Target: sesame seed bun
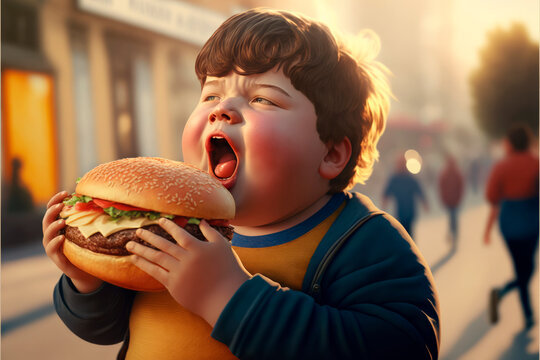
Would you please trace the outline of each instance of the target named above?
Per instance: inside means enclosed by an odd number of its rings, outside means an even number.
[[[235,211],[234,199],[227,189],[207,173],[182,162],[153,157],[139,157],[122,159],[102,164],[91,170],[81,178],[76,187],[76,193],[102,199],[121,203],[168,214],[207,219],[230,219],[234,217]]]
[[[98,199],[106,200],[166,214],[210,220],[224,220],[233,219],[235,212],[235,204],[232,195],[215,179],[208,174],[194,167],[181,162],[152,157],[139,157],[122,159],[102,164],[91,170],[81,178],[76,187],[76,193]],[[129,255],[113,255],[84,248],[90,241],[82,235],[82,241],[70,237],[73,231],[65,232],[66,240],[63,245],[63,252],[72,264],[84,271],[114,285],[140,291],[160,291],[164,289],[163,285],[130,262]]]

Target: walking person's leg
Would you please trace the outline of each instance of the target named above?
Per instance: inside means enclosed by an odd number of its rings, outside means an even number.
[[[529,284],[533,274],[536,250],[538,242],[537,237],[534,238],[505,240],[512,262],[514,268],[515,278],[507,283],[501,288],[496,288],[491,291],[489,309],[491,323],[498,322],[498,305],[504,296],[514,289],[518,289],[526,328],[530,328],[534,323],[530,301],[529,289]]]
[[[513,260],[516,273],[516,284],[519,291],[520,299],[526,327],[529,328],[534,324],[532,310],[530,301],[529,286],[534,270],[535,253],[537,245],[537,239],[533,238],[528,239],[522,239],[509,243],[509,247]]]
[[[452,246],[454,249],[457,245],[458,228],[457,209],[456,207],[452,208],[449,208],[450,218],[450,230],[451,236]]]
[[[490,322],[494,324],[498,321],[499,317],[498,310],[498,306],[503,297],[510,291],[518,287],[517,274],[515,258],[510,247],[508,239],[504,238],[505,242],[513,264],[515,277],[511,280],[507,282],[504,286],[492,289],[490,293],[489,300],[489,307],[488,309]]]

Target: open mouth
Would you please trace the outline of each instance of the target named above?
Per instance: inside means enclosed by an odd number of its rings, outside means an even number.
[[[233,179],[237,169],[238,159],[234,150],[227,138],[221,135],[214,135],[209,137],[206,146],[209,157],[210,167],[214,176],[220,180],[227,187],[228,180]]]

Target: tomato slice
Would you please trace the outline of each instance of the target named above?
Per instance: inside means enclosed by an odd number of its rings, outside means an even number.
[[[181,227],[185,227],[188,221],[188,218],[180,216],[176,216],[173,220],[177,225]]]
[[[92,201],[91,201],[87,203],[82,202],[76,203],[74,206],[75,210],[80,211],[98,211],[102,212],[104,210],[99,206],[98,206]]]
[[[113,206],[114,202],[106,200],[94,198],[93,201],[94,203],[102,208],[107,208]]]
[[[120,203],[113,203],[113,205],[112,206],[120,210],[129,211],[139,211],[148,212],[152,210],[150,210],[141,208],[128,205]]]
[[[208,225],[219,227],[224,227],[229,226],[229,221],[227,220],[208,220],[206,221],[210,224]]]
[[[93,199],[93,200],[96,204],[102,208],[114,207],[114,208],[125,211],[151,211],[146,209],[145,209],[128,205],[116,202],[100,199]]]

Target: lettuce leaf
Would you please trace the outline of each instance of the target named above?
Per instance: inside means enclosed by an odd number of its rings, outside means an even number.
[[[65,200],[62,202],[66,205],[74,206],[75,204],[80,202],[87,203],[93,200],[92,198],[88,196],[82,195],[76,196],[78,195],[73,194],[71,198]]]
[[[114,207],[109,207],[103,209],[112,219],[116,221],[123,217],[135,218],[138,217],[146,217],[151,220],[156,220],[162,217],[173,220],[174,215],[166,214],[161,213],[152,211],[127,211],[118,209]],[[90,196],[80,195],[73,194],[72,197],[63,201],[65,205],[73,206],[80,202],[87,203],[93,200]]]
[[[103,208],[105,212],[115,220],[117,220],[123,217],[135,218],[138,217],[145,217],[151,220],[156,220],[162,217],[170,219],[174,219],[174,215],[167,214],[163,214],[158,212],[150,211],[127,211],[118,209],[114,207]]]

